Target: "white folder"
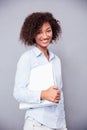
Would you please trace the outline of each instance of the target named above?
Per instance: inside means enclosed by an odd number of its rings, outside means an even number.
[[[55,82],[54,76],[52,63],[47,63],[49,64],[41,65],[38,67],[36,67],[31,70],[29,82],[29,90],[37,91],[40,90],[44,90],[50,87],[51,86],[53,86]],[[42,100],[41,103],[20,103],[19,105],[19,109],[20,109],[35,108],[40,107],[52,105],[57,104],[46,100]]]

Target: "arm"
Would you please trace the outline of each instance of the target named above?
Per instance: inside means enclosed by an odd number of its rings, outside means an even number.
[[[54,77],[55,83],[56,85],[49,87],[47,90],[41,91],[41,99],[44,99],[52,102],[56,102],[55,103],[60,101],[61,99],[62,101],[62,81],[61,68],[61,63],[60,59],[56,56],[54,62],[53,63],[53,67]]]
[[[30,69],[30,61],[29,56],[23,55],[20,59],[17,65],[17,69],[15,78],[15,82],[13,95],[18,102],[31,103],[40,103],[40,97],[41,91],[30,91],[28,87],[29,83]]]
[[[60,93],[57,86],[52,86],[50,87],[46,90],[41,91],[41,98],[42,100],[46,100],[56,103],[58,103],[60,99]]]

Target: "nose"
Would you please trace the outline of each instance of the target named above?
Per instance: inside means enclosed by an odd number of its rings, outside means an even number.
[[[42,36],[43,36],[43,39],[46,39],[47,37],[47,35],[45,31]]]

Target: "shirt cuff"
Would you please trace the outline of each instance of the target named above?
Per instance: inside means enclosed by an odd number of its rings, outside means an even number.
[[[34,91],[29,91],[30,96],[31,94],[31,99],[29,95],[29,103],[41,103],[41,98],[40,100],[41,92],[42,91],[36,91],[32,90]]]

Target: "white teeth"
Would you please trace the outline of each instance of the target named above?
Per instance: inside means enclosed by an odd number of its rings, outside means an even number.
[[[42,42],[44,42],[45,43],[49,41],[47,40],[46,40]]]

